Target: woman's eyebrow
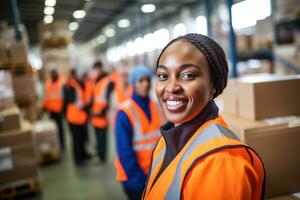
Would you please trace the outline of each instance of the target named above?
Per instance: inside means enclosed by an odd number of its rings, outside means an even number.
[[[184,64],[180,65],[180,68],[182,68],[195,67],[201,69],[202,67],[198,65],[189,63],[188,64]],[[169,68],[163,65],[158,65],[157,68],[161,68],[166,69]]]
[[[188,64],[184,64],[179,67],[182,68],[186,68],[191,67],[195,67],[199,69],[203,68],[202,67],[198,65],[189,63]]]

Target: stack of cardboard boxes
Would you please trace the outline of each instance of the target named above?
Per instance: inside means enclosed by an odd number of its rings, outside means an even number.
[[[276,75],[256,75],[254,76],[246,77],[233,80],[229,80],[228,86],[218,100],[225,120],[231,129],[244,141],[258,152],[263,161],[266,173],[266,197],[270,197],[293,193],[300,192],[300,148],[300,79],[300,75],[282,76]]]
[[[70,58],[69,45],[71,41],[71,34],[68,27],[68,21],[64,20],[57,20],[50,24],[41,24],[39,29],[40,33],[40,43],[42,50],[42,56],[44,68],[44,75],[47,75],[51,69],[55,69],[61,74],[67,76],[71,68],[70,63]]]
[[[41,120],[34,123],[33,124],[33,129],[32,127],[33,132],[33,136],[35,143],[38,155],[38,159],[40,164],[47,163],[47,162],[56,161],[60,159],[60,145],[58,139],[57,127],[54,121],[48,120]]]
[[[30,123],[22,120],[21,117],[19,108],[14,103],[12,82],[6,80],[10,80],[10,73],[4,71],[0,71],[0,78],[1,86],[4,87],[5,95],[0,92],[0,100],[1,104],[0,113],[0,199],[7,198],[12,198],[17,195],[29,192],[36,192],[40,191],[39,184],[38,163],[37,162],[36,151],[32,136],[32,129]]]

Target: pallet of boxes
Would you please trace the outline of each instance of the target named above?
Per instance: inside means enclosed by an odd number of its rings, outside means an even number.
[[[0,199],[12,199],[18,196],[30,193],[36,193],[40,192],[40,182],[37,158],[32,132],[31,124],[27,121],[21,120],[20,111],[14,102],[14,96],[11,77],[10,73],[2,70],[0,73]]]
[[[219,105],[223,111],[223,116],[228,125],[238,136],[242,140],[255,149],[263,161],[266,174],[266,190],[265,197],[272,197],[285,195],[300,192],[300,111],[300,75],[275,75],[263,74],[261,75],[255,75],[229,80],[228,85],[224,92],[218,99]]]

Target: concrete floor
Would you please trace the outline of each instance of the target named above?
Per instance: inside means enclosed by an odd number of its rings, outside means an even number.
[[[70,134],[67,127],[65,125],[67,144],[67,151],[63,159],[59,162],[53,163],[40,167],[41,176],[42,192],[40,196],[30,197],[29,200],[103,200],[125,200],[126,198],[120,184],[115,178],[115,170],[113,165],[114,149],[112,132],[109,133],[109,156],[108,162],[104,164],[96,163],[91,160],[84,166],[76,167],[73,163],[71,148]],[[90,127],[90,144],[88,148],[91,153],[95,153],[95,139],[93,130]]]

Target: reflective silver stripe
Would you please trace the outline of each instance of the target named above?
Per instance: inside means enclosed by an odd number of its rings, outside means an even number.
[[[150,142],[152,143],[140,144],[135,144],[133,145],[133,149],[136,151],[151,150],[153,150],[156,144],[156,142]]]
[[[151,169],[150,172],[149,177],[151,177],[153,173],[153,172],[158,166],[158,165],[162,159],[163,159],[165,154],[166,148],[164,147],[161,151],[156,157],[156,159],[152,161]]]
[[[136,111],[133,106],[131,102],[129,101],[128,101],[124,104],[128,107],[132,114],[134,118],[134,127],[135,125],[133,132],[134,130],[133,138],[133,142],[138,142],[147,140],[153,138],[157,138],[161,136],[160,131],[158,130],[148,133],[144,134],[142,134],[141,122]],[[155,116],[150,116],[153,117]]]
[[[101,81],[100,83],[98,82],[96,85],[97,88],[98,84],[99,84],[105,84],[104,88],[103,86],[102,94],[99,95],[94,97],[94,102],[97,103],[105,103],[106,101],[106,92],[107,86],[109,82],[110,81],[104,80],[104,82]]]
[[[189,157],[192,153],[198,146],[202,145],[208,141],[216,138],[225,136],[230,138],[233,139],[237,139],[237,138],[234,133],[218,124],[214,124],[210,125],[206,128],[200,133],[199,133],[186,150],[183,155],[179,161],[172,181],[170,186],[167,191],[165,199],[167,200],[171,200],[180,199],[181,189],[181,184],[180,180],[182,175],[184,176],[184,174],[182,174],[182,165]]]

